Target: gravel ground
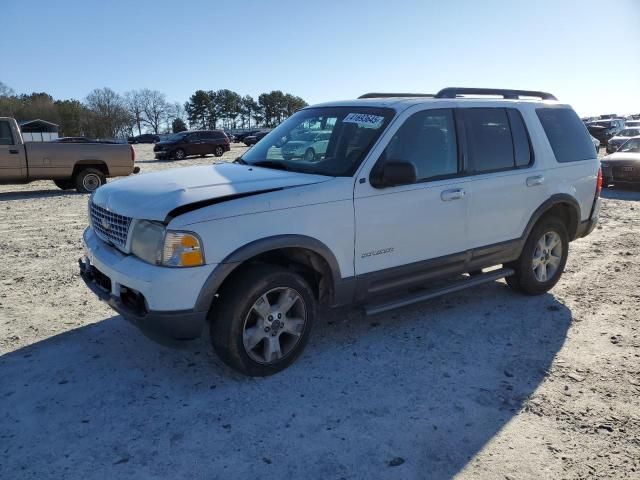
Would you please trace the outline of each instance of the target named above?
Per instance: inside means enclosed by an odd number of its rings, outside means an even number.
[[[0,187],[0,478],[204,478],[441,479],[640,478],[640,189],[605,190],[601,224],[589,237],[573,242],[564,277],[551,293],[538,297],[519,296],[499,282],[382,315],[367,318],[357,310],[341,309],[322,316],[302,357],[285,372],[266,379],[251,379],[236,375],[215,358],[206,338],[171,349],[150,341],[94,297],[82,283],[76,270],[85,225],[87,196],[59,191],[48,181]],[[219,161],[211,157],[171,163],[153,161],[150,146],[136,146],[142,172]],[[243,150],[236,147],[221,160],[230,160]]]

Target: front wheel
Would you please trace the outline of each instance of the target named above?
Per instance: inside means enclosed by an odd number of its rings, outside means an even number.
[[[76,190],[80,193],[92,193],[107,182],[104,174],[101,171],[94,168],[86,168],[79,171],[75,178],[75,184]]]
[[[316,305],[312,290],[304,279],[296,273],[281,267],[269,265],[256,265],[240,270],[223,289],[218,302],[212,310],[210,331],[213,348],[221,360],[233,369],[250,376],[264,376],[274,374],[282,370],[292,363],[302,352],[307,342],[315,316]]]
[[[567,231],[562,221],[555,217],[548,217],[537,223],[528,237],[519,259],[509,266],[515,270],[515,274],[506,278],[508,285],[514,289],[530,295],[537,295],[547,292],[558,282],[566,264],[569,244]]]
[[[313,148],[308,148],[305,153],[304,156],[304,160],[308,162],[310,162],[314,161],[315,157],[315,152]]]
[[[216,157],[220,157],[223,156],[224,152],[224,149],[220,146],[216,146],[214,150],[214,154]]]
[[[186,154],[184,150],[179,148],[174,151],[173,154],[174,159],[179,160],[183,160],[186,156]]]

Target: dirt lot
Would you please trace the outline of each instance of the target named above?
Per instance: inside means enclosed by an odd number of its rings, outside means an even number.
[[[50,181],[21,186],[0,186],[0,478],[221,478],[422,479],[426,478],[509,479],[640,478],[640,190],[605,190],[601,226],[590,236],[573,243],[564,277],[550,294],[533,298],[516,295],[500,282],[368,319],[356,310],[339,310],[320,318],[305,354],[287,371],[267,379],[245,379],[226,368],[213,356],[206,337],[175,350],[153,343],[91,295],[77,275],[81,233],[86,224],[87,196],[59,191]],[[136,147],[142,172],[214,161],[213,157],[172,163],[153,162],[150,146]],[[234,148],[223,160],[233,159],[241,150]]]

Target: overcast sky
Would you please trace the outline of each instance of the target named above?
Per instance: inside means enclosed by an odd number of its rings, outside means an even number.
[[[404,0],[190,1],[138,0],[99,2],[82,0],[2,1],[0,46],[5,55],[0,68],[0,80],[21,94],[44,90],[57,98],[84,98],[92,88],[107,86],[119,92],[141,88],[157,89],[167,94],[168,100],[183,102],[197,89],[214,90],[225,88],[253,96],[276,88],[300,96],[311,103],[356,97],[366,91],[435,92],[445,86],[497,87],[544,90],[573,105],[580,115],[607,113],[640,113],[640,0],[445,0]]]

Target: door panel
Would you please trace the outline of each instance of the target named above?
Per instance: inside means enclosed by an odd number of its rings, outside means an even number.
[[[9,122],[1,119],[0,124],[0,182],[7,182],[25,180],[27,175],[25,149],[23,144],[17,145]]]
[[[409,264],[465,251],[467,247],[466,223],[468,202],[463,180],[457,177],[460,163],[457,146],[454,116],[451,108],[422,110],[411,114],[390,137],[376,164],[372,170],[375,179],[386,161],[400,161],[414,165],[418,182],[410,185],[381,188],[375,188],[368,182],[356,183],[354,195],[356,233],[355,250],[355,274],[361,274]]]

